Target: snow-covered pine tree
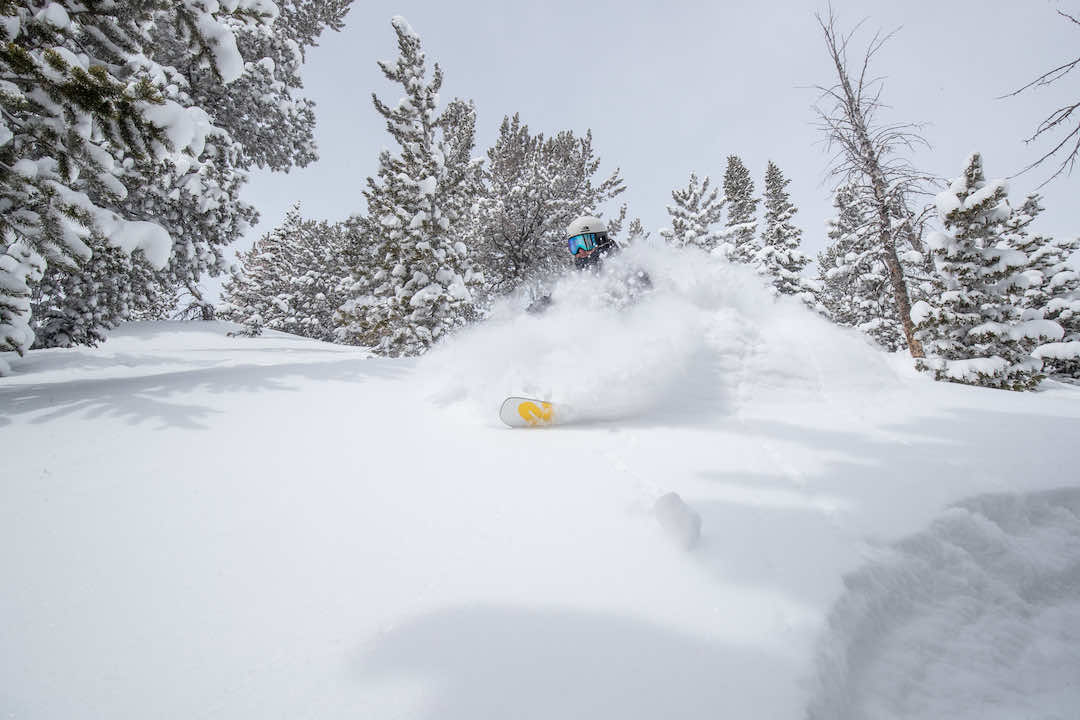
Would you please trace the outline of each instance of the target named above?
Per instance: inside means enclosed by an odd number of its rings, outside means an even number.
[[[151,321],[175,319],[180,299],[179,289],[170,283],[164,282],[164,278],[143,260],[143,272],[153,272],[153,277],[141,283],[137,275],[135,285],[146,288],[148,294],[135,296],[135,302],[131,308],[127,319],[134,321]]]
[[[628,207],[625,203],[620,206],[618,214],[611,218],[606,219],[605,222],[610,238],[614,240],[621,245],[623,243],[618,238],[626,221],[628,213]]]
[[[724,200],[719,195],[719,188],[711,187],[711,179],[707,176],[701,181],[696,174],[691,171],[688,187],[673,190],[671,194],[675,204],[666,206],[671,219],[671,227],[660,231],[661,235],[669,245],[680,248],[690,246],[697,247],[710,252],[716,249],[720,242],[720,234],[712,227],[721,222]]]
[[[243,84],[247,74],[272,73],[273,59],[257,53],[272,37],[299,64],[305,40],[279,37],[273,27],[286,28],[284,9],[321,7],[316,16],[343,14],[339,0],[273,3],[266,0],[238,0],[228,3],[18,1],[0,5],[5,45],[0,52],[0,68],[6,73],[0,103],[5,117],[0,140],[5,168],[0,174],[0,192],[5,204],[5,247],[31,249],[42,261],[42,277],[32,304],[0,301],[0,350],[25,351],[34,340],[30,309],[37,306],[51,317],[39,325],[38,346],[100,339],[104,330],[132,313],[152,312],[161,286],[197,283],[201,273],[223,270],[222,247],[242,234],[256,211],[238,199],[252,157],[292,136],[283,126],[247,146],[236,138],[257,121],[237,111],[231,126],[225,116],[240,107],[245,99],[238,90],[220,103],[207,96],[215,86]],[[264,105],[261,117],[274,117],[273,105],[301,125],[310,121],[285,109],[304,104],[289,91],[300,82],[295,72],[295,82],[279,75],[246,91]],[[128,257],[138,248],[156,271],[147,273],[145,263]],[[111,257],[90,263],[94,251]],[[279,67],[288,73],[292,61],[284,60]]]
[[[358,220],[354,242],[361,246],[350,251],[350,258],[370,257],[370,263],[352,268],[355,282],[338,315],[340,337],[347,342],[368,346],[388,356],[418,355],[447,333],[465,323],[474,313],[472,292],[481,278],[471,269],[466,246],[459,238],[462,209],[468,206],[478,181],[470,173],[479,173],[483,166],[471,160],[462,168],[462,147],[472,148],[472,139],[462,123],[462,113],[472,112],[470,104],[452,103],[445,114],[437,115],[438,95],[444,75],[436,63],[430,81],[420,39],[403,17],[392,19],[400,55],[394,63],[378,62],[386,78],[401,85],[406,95],[392,108],[373,95],[375,109],[387,120],[387,129],[399,145],[398,154],[385,150],[380,154],[377,178],[367,178],[367,215]]]
[[[856,278],[847,260],[857,245],[857,232],[864,224],[855,189],[844,185],[835,190],[833,202],[837,212],[836,216],[826,221],[828,244],[817,256],[818,281],[821,288],[819,299],[825,307],[829,318],[841,326],[852,327],[856,324]]]
[[[834,201],[838,216],[828,222],[828,236],[831,242],[818,257],[820,298],[831,318],[840,325],[857,328],[871,337],[886,350],[895,351],[906,347],[903,330],[897,314],[887,268],[881,256],[880,244],[871,220],[871,214],[858,187],[843,185],[836,190]]]
[[[188,34],[188,20],[182,14],[164,17],[150,29],[151,49],[162,64],[175,68],[193,103],[206,111],[215,126],[224,131],[212,146],[221,148],[214,162],[221,193],[189,192],[186,184],[179,193],[158,193],[143,200],[142,212],[164,224],[173,237],[175,250],[163,279],[184,289],[191,302],[187,315],[209,319],[214,308],[199,284],[203,275],[215,276],[229,269],[223,253],[224,247],[242,235],[257,218],[255,209],[239,201],[239,190],[251,168],[285,172],[296,166],[303,167],[318,159],[314,135],[314,102],[301,95],[303,85],[300,74],[308,49],[315,46],[324,29],[341,30],[352,0],[273,0],[267,23],[238,22],[235,17],[226,17],[235,39],[235,49],[223,54],[222,46],[200,47],[201,51],[222,59],[218,63],[190,62],[182,42]],[[254,0],[232,0],[241,19]]]
[[[172,284],[163,280],[163,274],[155,270],[139,250],[128,254],[113,246],[95,246],[91,258],[72,265],[61,262],[52,263],[34,290],[32,305],[35,340],[34,347],[69,347],[75,345],[95,345],[106,340],[106,331],[124,319],[158,320],[167,318],[175,309],[178,299],[177,292]]]
[[[721,235],[724,253],[730,260],[746,264],[755,264],[760,248],[757,241],[757,208],[760,198],[754,197],[754,185],[750,172],[738,156],[732,155],[728,157],[723,183],[724,201],[727,207],[728,219]]]
[[[593,214],[601,218],[600,206],[623,192],[626,188],[618,167],[596,185],[595,181],[601,162],[594,149],[592,132],[590,128],[583,137],[578,137],[570,130],[561,131],[545,141],[541,158],[541,182],[546,184],[550,191],[545,200],[545,211],[552,218],[553,232],[548,245],[549,256],[557,269],[565,268],[565,231],[570,222],[584,214]]]
[[[1029,228],[1042,212],[1041,198],[1037,193],[1028,196],[1020,207],[1012,209],[1008,218],[1004,223],[1002,234],[1008,246],[1023,253],[1028,261],[1019,274],[1018,282],[1011,287],[1008,296],[1018,314],[1037,315],[1041,318],[1041,310],[1050,299],[1043,274],[1043,254],[1050,242],[1049,238],[1037,235],[1030,235]]]
[[[528,281],[537,279],[566,267],[565,228],[576,217],[590,213],[625,190],[619,169],[598,181],[594,179],[601,163],[593,147],[591,130],[581,139],[566,130],[547,140],[541,132],[534,135],[516,114],[503,119],[495,145],[489,150],[484,176],[484,190],[477,207],[470,242],[484,268],[486,293],[493,295],[509,293]]]
[[[780,294],[797,296],[811,308],[824,310],[817,298],[817,289],[811,281],[801,275],[801,271],[809,264],[810,260],[801,249],[802,230],[790,222],[798,210],[791,202],[786,187],[790,182],[773,162],[769,161],[767,167],[764,192],[765,224],[761,236],[761,246],[758,257],[758,270],[769,279],[774,289]]]
[[[1010,301],[1019,320],[1051,320],[1061,326],[1064,334],[1063,339],[1041,345],[1032,354],[1044,360],[1044,372],[1059,377],[1080,378],[1080,278],[1080,274],[1069,263],[1070,256],[1080,249],[1080,238],[1059,239],[1029,232],[1029,227],[1043,210],[1040,196],[1033,194],[1028,196],[1020,207],[1013,210],[1006,224],[1005,235],[1009,247],[1024,253],[1027,263],[1009,292]]]
[[[1048,238],[1045,246],[1038,254],[1033,267],[1042,274],[1047,302],[1040,309],[1042,318],[1055,322],[1063,328],[1063,340],[1040,345],[1032,354],[1044,361],[1044,370],[1054,377],[1065,377],[1080,381],[1080,274],[1068,260],[1080,250],[1080,237],[1065,238]]]
[[[223,286],[223,302],[218,311],[218,317],[242,324],[244,328],[240,334],[256,336],[264,327],[329,342],[336,341],[334,315],[346,299],[343,282],[348,274],[343,260],[347,233],[343,224],[303,219],[298,204],[288,212],[282,224],[263,236],[250,250],[238,253],[239,265]]]
[[[541,185],[540,156],[544,141],[542,134],[532,135],[516,113],[512,118],[504,117],[494,146],[487,151],[488,161],[483,174],[484,190],[477,204],[470,242],[475,255],[485,269],[485,294],[496,295],[510,291],[523,281],[527,274],[541,264],[550,250],[544,245],[552,228],[544,226],[548,218],[543,209],[548,189]]]
[[[1024,252],[1008,247],[1006,237],[1012,212],[1008,205],[1005,181],[987,182],[980,154],[970,156],[963,175],[953,180],[949,188],[935,198],[939,216],[947,232],[933,233],[929,240],[940,281],[940,295],[918,303],[911,309],[918,337],[929,357],[918,362],[920,369],[933,371],[936,379],[1013,390],[1033,390],[1042,378],[1041,363],[1029,354],[1036,345],[1062,338],[1061,327],[1043,319],[1019,320],[1007,294],[1024,285],[1021,276],[1028,262]]]
[[[646,243],[650,235],[639,218],[635,218],[628,227],[626,242],[627,246],[633,246],[639,244]]]
[[[231,75],[219,77],[223,71],[207,65],[173,63],[184,71],[194,102],[206,109],[218,126],[227,131],[238,144],[241,154],[237,163],[244,169],[256,168],[286,172],[296,166],[305,167],[318,159],[314,135],[315,123],[314,102],[299,93],[303,88],[301,73],[308,49],[315,47],[324,30],[340,31],[353,0],[273,0],[277,12],[271,24],[255,25],[246,23],[235,25],[235,42],[242,64],[228,69]],[[161,51],[166,59],[183,57],[183,52],[175,43],[178,27],[170,25],[157,28],[154,37],[158,46],[173,45]]]
[[[3,290],[0,294],[0,350],[29,348],[34,340],[33,332],[25,319],[29,318],[33,288],[42,276],[46,262],[29,241],[15,237],[15,233],[5,232],[0,238],[0,286]],[[0,375],[8,374],[10,366],[0,353]]]
[[[442,181],[442,187],[454,189],[452,193],[444,193],[444,214],[451,219],[450,233],[465,241],[474,223],[476,207],[483,192],[483,160],[479,157],[474,157],[477,115],[474,101],[455,98],[447,106],[440,119],[440,128],[443,133],[446,176]],[[480,268],[470,252],[470,263],[475,274],[480,272]]]
[[[27,281],[37,283],[52,262],[74,265],[90,258],[93,244],[110,244],[128,253],[141,247],[159,268],[167,261],[171,240],[163,228],[112,212],[128,193],[125,178],[140,180],[153,176],[153,147],[168,144],[167,116],[184,112],[154,81],[157,68],[151,61],[141,64],[127,62],[140,48],[141,25],[98,3],[21,1],[1,5],[0,72],[3,76],[0,97],[0,194],[5,252],[16,253],[0,265],[0,349],[24,353],[34,341]],[[218,27],[219,19],[200,9],[192,12]]]

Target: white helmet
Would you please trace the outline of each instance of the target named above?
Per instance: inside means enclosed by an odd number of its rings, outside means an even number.
[[[567,238],[586,233],[607,233],[607,227],[605,222],[598,217],[585,215],[576,219],[568,225],[566,232]]]
[[[619,250],[619,245],[609,236],[606,223],[600,218],[588,215],[579,217],[569,224],[567,228],[567,247],[574,259],[575,266],[582,268],[597,265],[603,255]]]

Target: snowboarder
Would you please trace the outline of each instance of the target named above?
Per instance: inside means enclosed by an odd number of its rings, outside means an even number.
[[[568,249],[573,258],[574,265],[578,269],[594,268],[598,269],[602,262],[603,258],[618,251],[620,247],[616,241],[609,236],[606,225],[600,218],[589,216],[582,216],[573,221],[567,228],[567,237]]]
[[[568,249],[575,268],[579,270],[600,271],[604,260],[618,252],[621,248],[617,241],[609,235],[605,222],[598,217],[586,215],[578,218],[569,224],[566,231]],[[553,302],[549,293],[541,297],[528,306],[527,312],[536,314],[545,311]],[[638,270],[630,280],[638,289],[647,289],[651,287],[651,282],[647,274]]]

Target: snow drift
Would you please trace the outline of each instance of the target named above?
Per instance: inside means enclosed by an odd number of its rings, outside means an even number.
[[[845,579],[846,592],[830,616],[828,633],[820,654],[821,689],[810,707],[810,720],[902,719],[1003,720],[1024,717],[1064,720],[1075,716],[1080,705],[1080,508],[1080,487],[1019,495],[988,495],[957,503],[926,529],[878,553],[878,558]]]

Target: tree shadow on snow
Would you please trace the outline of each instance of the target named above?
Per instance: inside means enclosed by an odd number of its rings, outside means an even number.
[[[78,415],[87,418],[109,417],[122,418],[132,425],[157,421],[159,428],[206,429],[205,419],[222,411],[205,405],[180,402],[176,399],[198,389],[216,394],[233,393],[261,393],[271,391],[296,391],[300,388],[291,379],[357,382],[369,377],[394,377],[404,370],[393,364],[359,358],[338,361],[302,362],[267,365],[212,366],[124,378],[88,379],[0,387],[0,426],[16,416],[34,414],[33,423],[43,424],[65,416]]]
[[[525,719],[614,718],[621,720],[668,718],[767,717],[796,716],[800,699],[777,692],[772,677],[787,660],[753,648],[729,646],[704,638],[688,636],[639,620],[576,610],[480,606],[444,610],[412,620],[383,634],[354,660],[353,677],[361,686],[382,681],[417,680],[431,693],[422,701],[423,717],[444,720],[475,720],[480,717]]]

